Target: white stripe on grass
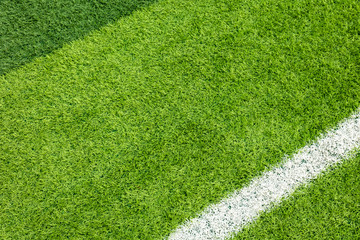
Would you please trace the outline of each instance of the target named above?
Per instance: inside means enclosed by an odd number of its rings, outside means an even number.
[[[341,123],[334,129],[329,131],[312,144],[300,149],[291,159],[287,159],[281,164],[266,172],[260,177],[253,180],[248,186],[236,191],[229,197],[223,200],[219,203],[208,208],[196,218],[189,221],[174,231],[169,237],[170,240],[189,240],[218,239],[225,239],[240,231],[244,226],[255,220],[264,211],[270,208],[274,203],[276,204],[293,192],[296,188],[314,178],[330,166],[343,160],[350,157],[352,152],[360,146],[360,110],[356,113]]]

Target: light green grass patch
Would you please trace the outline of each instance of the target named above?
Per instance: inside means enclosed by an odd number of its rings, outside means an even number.
[[[305,186],[296,191],[293,196],[285,201],[277,208],[263,215],[254,223],[233,239],[336,239],[360,239],[360,234],[359,229],[360,223],[360,158],[359,156],[352,160],[344,162],[341,166],[337,166],[328,171],[326,175],[324,174],[307,186]]]
[[[109,23],[113,23],[120,18],[129,15],[134,11],[138,9],[151,4],[155,0],[74,0],[70,1],[66,0],[0,0],[0,75],[31,61],[36,57],[43,56],[61,47],[66,43],[73,41],[86,35],[90,32],[96,30]]]
[[[102,29],[51,54],[0,77],[0,181],[2,185],[0,207],[0,238],[65,238],[154,239],[163,237],[185,220],[249,181],[268,167],[282,159],[285,154],[291,154],[348,115],[359,106],[360,95],[358,50],[360,46],[356,16],[359,12],[359,2],[351,0],[325,3],[321,1],[242,1],[169,1],[162,1]]]

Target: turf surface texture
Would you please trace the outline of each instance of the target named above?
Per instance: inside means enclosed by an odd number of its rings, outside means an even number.
[[[2,188],[0,194],[0,239],[87,238],[130,239],[161,239],[187,219],[194,216],[211,203],[215,203],[235,189],[239,189],[264,170],[278,162],[286,155],[290,155],[347,116],[359,106],[360,95],[359,64],[360,34],[359,21],[360,4],[356,0],[332,1],[211,1],[179,1],[166,0],[160,1],[89,34],[78,40],[52,48],[63,47],[43,57],[34,58],[25,65],[0,76],[0,180]],[[5,63],[7,69],[17,65]]]
[[[0,6],[0,75],[31,61],[34,58],[44,56],[52,51],[61,47],[67,43],[82,37],[106,24],[111,23],[124,16],[130,15],[134,10],[147,6],[155,1],[153,0],[72,0],[59,0],[55,1],[49,0],[1,0]]]
[[[343,166],[339,166],[329,169],[330,171],[325,175],[320,176],[316,181],[299,189],[293,196],[281,204],[281,206],[263,215],[255,224],[250,226],[232,239],[236,240],[241,239],[350,239],[360,239],[360,234],[359,230],[360,222],[360,158],[358,155],[356,158],[344,163]]]

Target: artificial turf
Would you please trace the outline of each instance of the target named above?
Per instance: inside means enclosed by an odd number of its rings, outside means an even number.
[[[0,0],[0,75],[31,61],[34,57],[44,56],[67,43],[84,36],[90,32],[99,28],[122,17],[129,15],[135,10],[147,6],[156,0],[55,0]]]
[[[359,4],[356,0],[332,1],[233,1],[193,0],[183,1],[163,0],[73,42],[45,57],[36,58],[31,62],[0,77],[0,180],[2,188],[0,194],[0,238],[74,239],[91,238],[126,239],[160,239],[188,218],[245,184],[268,167],[280,161],[286,154],[290,155],[355,110],[359,105],[360,96],[359,59]]]
[[[360,239],[360,156],[350,161],[346,161],[340,166],[335,167],[314,181],[298,190],[278,207],[261,216],[258,221],[245,229],[233,239],[318,239]]]

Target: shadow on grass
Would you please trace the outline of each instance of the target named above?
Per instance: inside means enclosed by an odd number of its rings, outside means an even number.
[[[44,0],[40,1],[30,0],[5,0],[0,2],[0,75],[29,62],[34,58],[46,55],[56,49],[61,47],[66,43],[82,37],[90,32],[116,20],[122,17],[130,15],[134,11],[147,6],[158,0],[75,0],[71,1],[65,0]]]

